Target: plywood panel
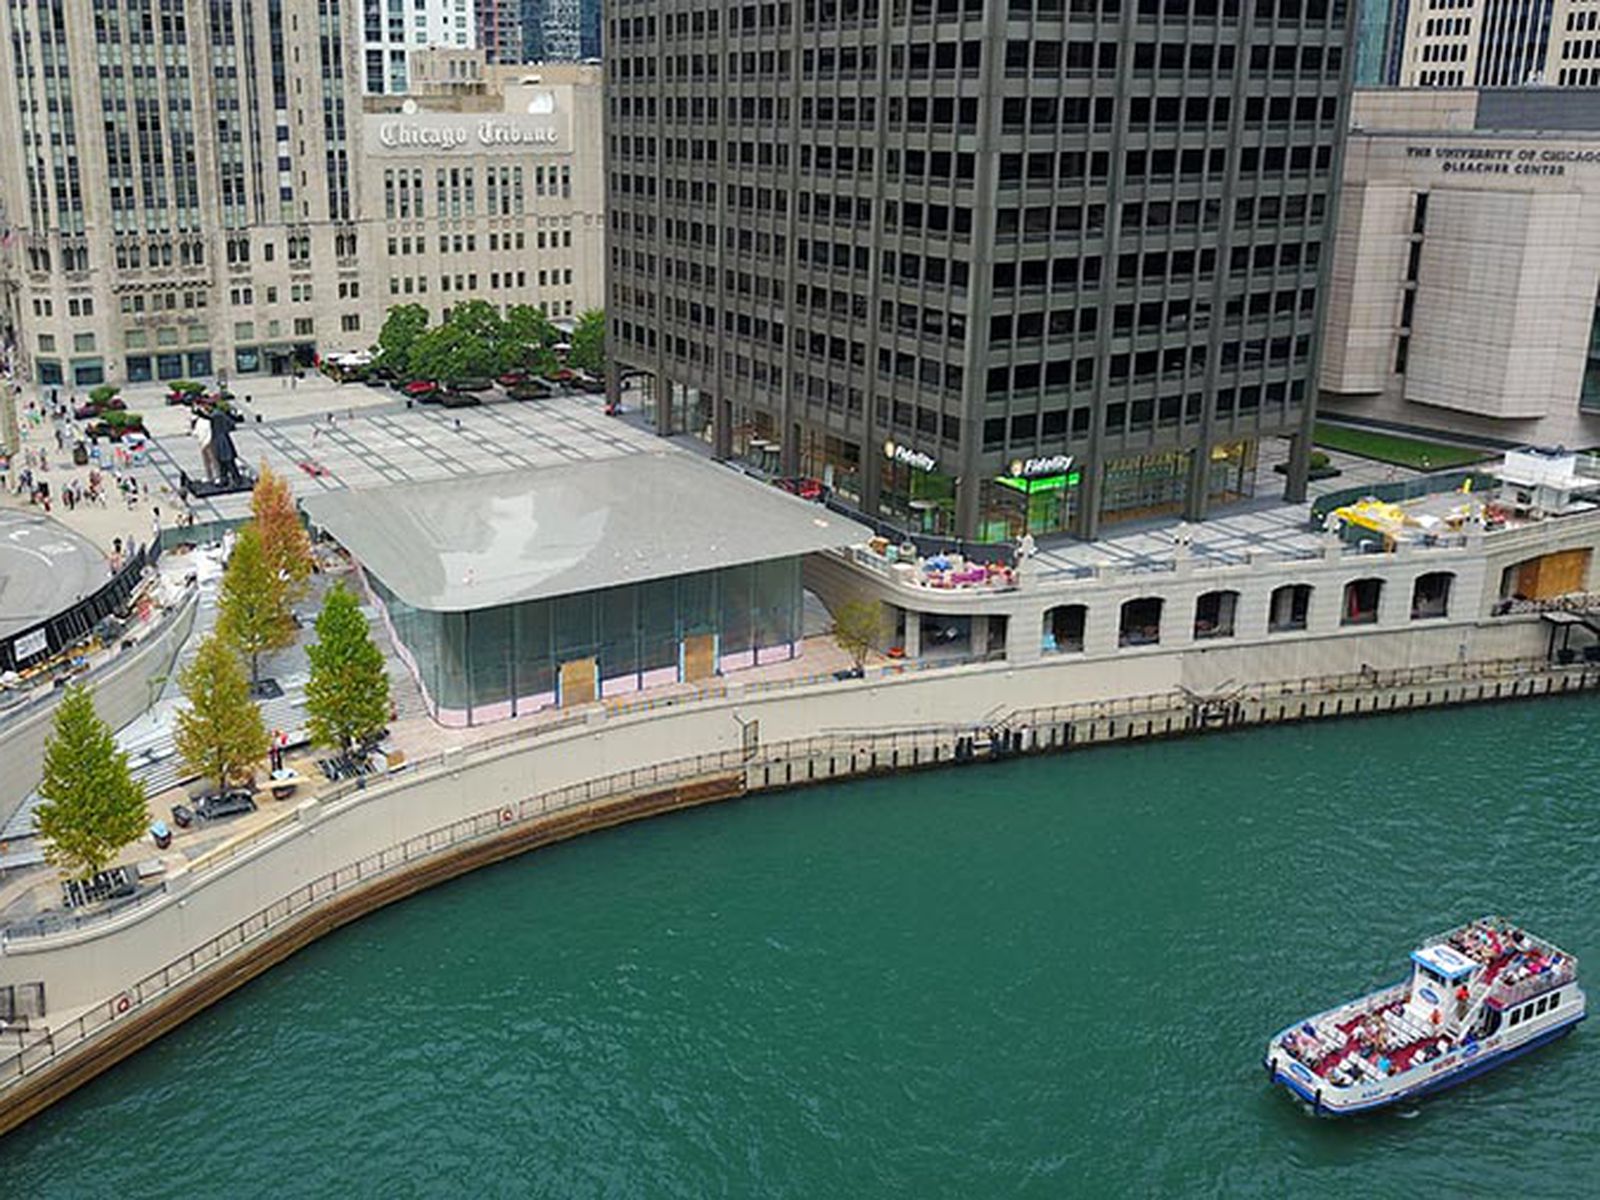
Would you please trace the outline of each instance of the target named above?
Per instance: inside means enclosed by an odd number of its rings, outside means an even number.
[[[564,708],[593,703],[597,696],[597,662],[593,657],[562,663],[560,669],[560,705]]]
[[[703,634],[684,637],[684,679],[692,683],[714,677],[716,672],[715,635]]]

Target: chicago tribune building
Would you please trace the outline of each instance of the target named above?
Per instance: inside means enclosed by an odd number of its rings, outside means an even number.
[[[1350,15],[1343,0],[817,0],[723,5],[680,0],[616,0],[608,9],[608,287],[613,378],[628,375],[660,432],[703,436],[717,455],[824,481],[843,500],[915,530],[989,540],[1060,531],[1091,537],[1118,522],[1168,513],[1197,519],[1278,483],[1255,469],[1263,440],[1289,438],[1288,497],[1304,494],[1316,339],[1344,120]]]
[[[9,69],[0,91],[0,298],[24,378],[63,389],[189,377],[239,380],[308,367],[318,355],[369,347],[392,304],[419,303],[436,319],[460,298],[484,298],[502,307],[527,302],[563,318],[604,302],[600,71],[580,66],[487,68],[472,51],[412,52],[419,83],[410,96],[362,95],[361,6],[349,0],[212,0],[205,4],[150,0],[118,5],[67,0],[54,4],[8,4],[0,12]]]

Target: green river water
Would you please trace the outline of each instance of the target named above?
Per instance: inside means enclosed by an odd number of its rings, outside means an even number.
[[[1401,1110],[1339,1122],[1313,1119],[1267,1082],[1259,1064],[1267,1037],[1293,1020],[1400,975],[1413,940],[1464,918],[1500,910],[1594,963],[1600,945],[1600,744],[1584,733],[1600,702],[1563,699],[1107,749],[758,797],[596,835],[487,869],[372,916],[310,948],[0,1141],[0,1193],[7,1197],[509,1196],[604,1197],[1594,1196],[1600,1193],[1600,1023],[1469,1084]]]

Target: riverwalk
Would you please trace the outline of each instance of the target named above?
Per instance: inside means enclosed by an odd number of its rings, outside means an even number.
[[[751,718],[718,748],[680,758],[661,755],[684,738],[651,736],[666,722],[641,715],[619,721],[607,740],[658,754],[657,761],[558,782],[553,760],[519,744],[454,750],[411,765],[405,775],[320,796],[178,877],[137,911],[116,913],[101,927],[0,943],[7,979],[25,987],[34,976],[50,1000],[49,1014],[0,1038],[0,1133],[18,1123],[322,934],[376,908],[478,866],[593,830],[750,793],[903,770],[992,762],[1022,754],[1069,751],[1130,740],[1203,735],[1258,726],[1586,692],[1600,687],[1600,669],[1526,658],[1308,678],[1203,695],[1182,689],[1132,698],[1006,709],[975,722],[853,729],[768,743],[749,736]],[[541,745],[587,750],[597,765],[618,760],[600,751],[598,729],[578,728]],[[897,680],[900,687],[940,686],[950,672]],[[725,702],[707,702],[702,718],[719,709],[726,725]],[[842,690],[870,691],[876,684],[861,681]],[[529,790],[528,781],[543,778],[555,785]]]

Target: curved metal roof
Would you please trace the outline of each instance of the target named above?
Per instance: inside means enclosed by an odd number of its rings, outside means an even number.
[[[406,604],[430,611],[464,611],[591,591],[628,583],[798,555],[861,543],[872,535],[868,529],[817,505],[676,450],[532,470],[315,495],[302,502],[313,523],[336,539]]]

